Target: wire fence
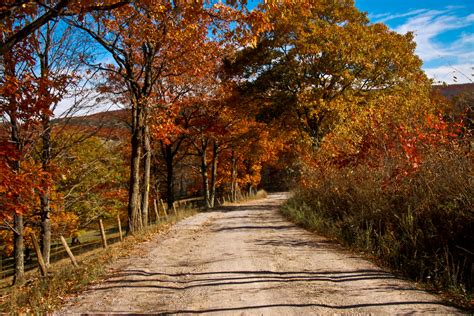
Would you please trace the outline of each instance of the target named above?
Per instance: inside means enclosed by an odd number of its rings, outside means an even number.
[[[62,236],[56,236],[51,245],[50,264],[52,264],[66,258],[75,255],[80,255],[99,248],[116,243],[122,240],[123,230],[127,223],[120,223],[120,219],[108,218],[103,221],[104,225],[102,226],[102,219],[98,220],[97,229],[91,229],[81,233],[79,237],[73,237],[65,238],[65,246],[61,240]],[[172,217],[177,217],[180,211],[190,209],[204,209],[206,204],[204,198],[199,197],[195,198],[188,198],[175,201],[170,209],[162,200],[154,200],[149,211],[149,225],[155,225],[166,222]],[[14,275],[14,257],[0,257],[0,280]],[[229,202],[237,202],[258,197],[260,191],[247,194],[239,193],[234,199],[229,195],[216,198],[216,206],[221,206]],[[25,251],[25,271],[31,271],[41,266],[41,259],[39,263],[34,249],[27,248]]]
[[[200,209],[204,207],[204,202],[203,198],[190,198],[176,201],[171,209],[168,209],[164,202],[160,200],[154,200],[149,213],[149,225],[155,225],[166,222],[170,216],[177,216],[179,211],[189,209]],[[103,248],[102,234],[98,222],[96,225],[97,229],[90,229],[81,233],[79,237],[74,237],[65,238],[68,245],[71,251],[74,255],[80,255],[99,248]],[[104,219],[104,232],[106,236],[106,241],[108,245],[116,243],[121,240],[120,235],[119,222],[113,218]],[[60,236],[55,236],[52,242],[51,246],[50,263],[52,264],[68,257],[67,251],[60,240]],[[2,257],[0,254],[0,280],[14,275],[14,257]],[[38,268],[38,258],[34,250],[30,248],[25,248],[25,271],[30,271]],[[127,222],[121,224],[121,229],[125,229]]]

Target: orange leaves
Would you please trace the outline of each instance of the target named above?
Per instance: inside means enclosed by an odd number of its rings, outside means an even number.
[[[177,124],[177,119],[178,119],[181,108],[179,104],[172,104],[165,109],[161,108],[155,109],[152,113],[151,134],[154,139],[163,141],[164,144],[170,144],[172,139],[184,133],[186,129],[181,125]]]
[[[387,169],[387,177],[382,183],[384,188],[391,184],[396,183],[407,177],[411,177],[423,167],[425,157],[436,151],[448,150],[459,147],[461,127],[460,123],[449,123],[440,115],[419,115],[420,121],[409,122],[408,118],[403,122],[397,121],[393,113],[384,113],[380,109],[381,115],[370,114],[365,121],[361,121],[354,125],[349,125],[347,134],[343,133],[344,129],[338,129],[325,138],[315,161],[320,163],[313,168],[320,168],[326,164],[338,169],[350,170],[362,165],[374,170]]]
[[[16,117],[25,121],[25,123],[29,123],[33,120],[38,119],[41,114],[50,114],[49,105],[57,100],[48,93],[49,89],[55,88],[49,80],[43,79],[38,79],[29,74],[26,74],[21,77],[6,75],[0,83],[0,95],[6,98],[9,101],[1,104],[0,111],[3,113],[14,113]]]
[[[9,55],[4,56],[5,76],[0,79],[0,96],[3,101],[0,106],[0,116],[6,119],[1,126],[3,130],[0,135],[0,200],[1,212],[0,217],[10,218],[15,214],[21,214],[33,211],[38,204],[37,192],[41,192],[48,187],[51,181],[49,173],[43,171],[41,165],[35,163],[31,155],[34,149],[34,142],[38,134],[38,125],[43,115],[51,115],[49,104],[58,100],[49,93],[50,89],[60,89],[60,85],[56,86],[48,79],[38,78],[26,71],[18,73],[17,61]]]
[[[416,136],[410,137],[407,134],[403,129],[401,129],[402,133],[400,133],[400,143],[404,153],[405,157],[410,165],[410,169],[414,171],[420,166],[421,162],[421,157],[418,148],[418,139]],[[405,173],[408,175],[408,172]]]
[[[462,124],[457,122],[451,123],[446,122],[441,115],[436,116],[432,115],[427,115],[425,119],[425,124],[415,128],[416,129],[410,131],[406,128],[402,126],[399,133],[400,143],[403,149],[406,159],[410,163],[412,171],[418,169],[422,163],[423,159],[422,155],[422,151],[428,149],[438,149],[443,146],[450,146],[455,144],[461,132]]]
[[[49,173],[42,171],[41,166],[36,165],[30,161],[23,161],[19,170],[15,170],[11,161],[12,157],[15,157],[15,153],[9,150],[5,151],[5,146],[0,145],[0,204],[2,207],[0,213],[0,218],[11,219],[14,214],[25,214],[29,213],[39,205],[39,201],[37,193],[40,192],[51,183],[51,179]]]

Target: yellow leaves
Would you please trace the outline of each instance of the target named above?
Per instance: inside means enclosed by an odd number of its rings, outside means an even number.
[[[345,69],[342,74],[342,78],[346,80],[350,80],[354,78],[353,77],[349,70],[347,69]]]
[[[258,42],[258,36],[254,36],[251,41],[250,43],[251,47],[255,48],[257,46]]]

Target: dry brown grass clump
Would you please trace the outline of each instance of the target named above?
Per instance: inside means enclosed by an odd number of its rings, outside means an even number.
[[[432,285],[446,290],[467,303],[472,297],[474,281],[474,168],[472,152],[463,148],[439,148],[425,154],[421,167],[415,172],[407,176],[387,181],[399,162],[387,160],[384,166],[375,167],[368,164],[313,171],[311,185],[296,192],[295,196],[287,203],[283,210],[286,215],[305,226],[336,238],[345,244],[363,250],[376,257],[387,265],[417,280],[427,281]]]

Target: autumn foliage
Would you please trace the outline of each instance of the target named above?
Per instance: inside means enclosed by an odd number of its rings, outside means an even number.
[[[8,1],[0,5],[1,58],[0,105],[0,216],[5,255],[13,252],[19,280],[23,273],[24,235],[33,232],[41,235],[43,254],[48,259],[52,237],[77,234],[99,218],[127,217],[128,233],[136,233],[148,226],[153,202],[163,198],[170,209],[178,199],[201,195],[204,208],[214,208],[224,196],[233,200],[244,192],[261,187],[262,175],[286,174],[297,188],[285,211],[292,218],[385,259],[388,265],[421,279],[434,278],[438,284],[455,285],[468,292],[474,286],[469,274],[473,254],[472,178],[472,112],[468,109],[469,98],[453,103],[433,93],[431,83],[423,73],[411,32],[402,36],[380,23],[371,24],[366,14],[357,10],[353,1],[264,1],[250,11],[246,1]],[[122,109],[89,116],[81,112],[98,105]],[[58,118],[58,106],[67,106],[66,114]],[[282,179],[263,179],[270,184]],[[72,115],[78,108],[82,116]]]

